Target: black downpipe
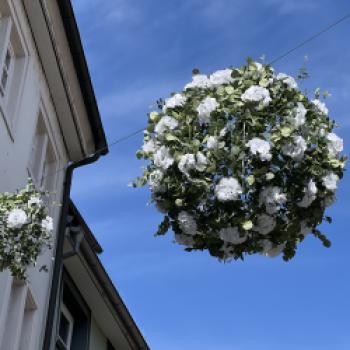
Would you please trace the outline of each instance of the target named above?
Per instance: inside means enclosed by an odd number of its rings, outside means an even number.
[[[96,153],[87,157],[80,161],[69,164],[66,170],[63,192],[62,205],[59,226],[57,235],[55,257],[49,301],[45,332],[43,346],[43,350],[51,350],[50,348],[55,325],[56,309],[57,302],[60,295],[61,284],[63,268],[63,251],[67,218],[69,210],[70,196],[73,173],[76,168],[93,163],[101,156],[101,152]]]

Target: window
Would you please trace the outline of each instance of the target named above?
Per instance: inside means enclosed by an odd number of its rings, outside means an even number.
[[[63,304],[62,303],[61,308],[59,323],[58,344],[57,344],[59,349],[70,350],[71,348],[72,336],[73,334],[74,320],[72,316],[67,307]]]
[[[72,280],[66,272],[63,273],[63,284],[61,305],[58,314],[58,324],[56,332],[56,350],[87,350],[89,345],[90,324],[91,324],[90,310],[79,292],[79,291]]]
[[[55,189],[56,182],[57,160],[52,143],[49,137],[48,131],[45,124],[43,115],[40,111],[37,124],[31,147],[28,168],[29,175],[33,180],[38,189],[44,190],[52,193]]]
[[[15,21],[7,1],[0,1],[0,118],[4,119],[8,132],[13,140],[14,129],[17,118],[17,112],[19,104],[22,99],[22,94],[24,86],[25,73],[29,64],[27,59],[28,53],[27,48]]]
[[[3,101],[7,98],[9,93],[12,76],[14,60],[14,55],[10,40],[10,38],[12,23],[11,18],[7,17],[8,18],[0,18],[0,44],[1,42],[0,53],[0,96]]]

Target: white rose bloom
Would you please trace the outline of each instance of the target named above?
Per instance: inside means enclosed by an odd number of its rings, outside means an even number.
[[[41,198],[39,197],[33,196],[29,199],[28,204],[29,206],[33,205],[38,206],[42,206],[43,202]]]
[[[303,104],[304,103],[299,102],[298,101],[297,106],[294,110],[295,115],[294,118],[293,122],[296,127],[299,127],[305,124],[307,110]]]
[[[232,70],[230,69],[225,69],[223,70],[219,70],[210,75],[210,82],[212,86],[216,86],[224,84],[228,84],[234,81],[231,75],[232,74]]]
[[[195,243],[193,237],[188,235],[182,234],[175,234],[174,236],[175,240],[178,244],[183,245],[188,247],[192,247],[194,244]]]
[[[156,133],[161,134],[169,130],[173,130],[178,127],[178,121],[172,117],[168,116],[163,116],[160,120],[156,125],[154,130],[155,130]]]
[[[165,190],[164,186],[162,186],[161,182],[164,176],[164,174],[161,170],[157,169],[157,170],[152,171],[149,176],[149,184],[153,192],[162,192]]]
[[[262,190],[259,196],[259,204],[260,206],[265,205],[267,214],[274,214],[279,210],[280,206],[286,203],[287,199],[285,193],[281,193],[281,189],[279,187],[275,186],[269,186]]]
[[[323,184],[326,188],[327,189],[331,191],[335,191],[337,188],[337,186],[339,179],[338,175],[337,175],[333,173],[329,173],[329,174],[325,176],[322,178],[322,182]]]
[[[308,235],[312,230],[313,229],[309,227],[305,219],[301,222],[301,226],[300,235],[303,235],[304,237]]]
[[[240,244],[246,241],[247,239],[247,234],[241,235],[237,227],[226,227],[228,228],[224,228],[219,231],[219,236],[224,242],[228,242],[234,244]]]
[[[219,138],[220,136],[221,138],[225,136],[226,135],[228,131],[227,127],[225,127],[222,129],[221,130],[219,134]]]
[[[273,244],[270,240],[266,239],[262,239],[264,240],[259,240],[258,245],[259,243],[259,245],[262,249],[262,250],[261,254],[266,255],[267,255],[267,252],[271,250],[273,248]]]
[[[154,163],[157,167],[162,169],[165,170],[169,168],[174,162],[174,160],[170,154],[168,148],[164,146],[163,146],[159,148],[154,155]]]
[[[259,72],[263,70],[263,65],[262,64],[258,62],[254,62],[254,63],[256,67]]]
[[[280,255],[283,251],[285,247],[285,244],[280,244],[282,245],[275,246],[269,250],[267,251],[266,255],[270,257],[276,257]]]
[[[327,138],[328,142],[328,149],[330,154],[334,156],[338,155],[339,153],[343,151],[343,139],[338,136],[334,133],[329,133],[326,138]]]
[[[300,161],[301,161],[304,155],[305,150],[307,149],[307,145],[305,139],[301,136],[294,136],[292,142],[283,146],[282,145],[282,150],[283,154],[290,157],[295,160]]]
[[[315,99],[311,101],[315,106],[318,111],[326,115],[328,115],[328,111],[329,112],[327,107],[326,107],[325,103],[324,103],[317,99]]]
[[[228,201],[237,200],[239,196],[243,192],[242,188],[237,179],[231,177],[229,178],[222,178],[216,186],[215,189],[215,193],[218,200],[222,202]]]
[[[288,86],[292,89],[297,89],[298,87],[298,86],[294,78],[288,75],[283,73],[279,73],[276,77],[277,80],[281,80]]]
[[[269,215],[265,214],[259,214],[257,218],[257,224],[254,228],[254,231],[256,231],[263,235],[266,235],[272,231],[273,231],[276,226],[276,222],[275,218],[274,218]]]
[[[201,152],[197,152],[197,154],[196,155],[192,154],[186,154],[182,156],[181,157],[179,162],[178,165],[179,170],[188,177],[190,176],[189,172],[194,169],[201,172],[204,171],[207,165],[207,158]]]
[[[207,148],[210,149],[216,149],[218,146],[218,138],[214,136],[210,136],[207,141]]]
[[[158,148],[157,144],[154,139],[152,139],[148,141],[142,146],[142,150],[145,152],[150,153],[155,153]]]
[[[197,224],[193,216],[188,213],[184,211],[181,211],[178,216],[178,220],[179,226],[183,233],[189,235],[193,235],[197,234]]]
[[[216,110],[219,105],[216,99],[210,97],[206,97],[200,104],[197,108],[198,115],[200,124],[206,124],[210,122],[210,114],[214,111]]]
[[[164,104],[163,109],[164,113],[168,108],[174,108],[178,106],[182,106],[184,105],[186,101],[186,97],[181,94],[178,93],[173,96],[165,100],[165,106]]]
[[[196,160],[194,154],[185,154],[183,155],[182,155],[178,164],[178,167],[180,171],[188,177],[189,177],[189,171],[193,170],[194,169],[196,164]]]
[[[44,219],[43,219],[41,224],[42,228],[48,232],[52,232],[53,230],[53,219],[49,216],[48,216]]]
[[[263,161],[267,161],[271,160],[272,156],[270,153],[271,146],[269,142],[259,138],[254,138],[248,142],[247,145],[250,149],[250,152],[254,155],[259,154],[260,159]]]
[[[198,75],[194,75],[193,78],[192,82],[187,84],[184,89],[195,88],[206,88],[211,87],[211,83],[207,75],[196,74]]]
[[[16,208],[17,209],[12,209],[9,213],[7,219],[7,226],[10,228],[16,229],[20,229],[22,226],[28,222],[28,218],[27,215],[24,210]]]
[[[204,171],[207,166],[208,162],[207,163],[207,159],[202,152],[197,152],[196,155],[196,162],[195,167],[197,171],[202,172]]]
[[[318,191],[316,184],[313,180],[310,180],[306,189],[305,188],[305,193],[301,201],[298,203],[296,204],[300,207],[305,208],[309,207],[316,198],[316,195]]]
[[[258,86],[251,86],[243,93],[241,97],[242,101],[247,102],[252,102],[261,103],[263,107],[266,107],[272,100],[268,89]]]

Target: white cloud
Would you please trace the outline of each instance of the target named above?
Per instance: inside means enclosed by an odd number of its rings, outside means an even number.
[[[298,12],[301,12],[310,11],[314,10],[317,4],[314,0],[265,0],[264,3],[267,6],[276,7],[278,11],[281,15],[286,15]]]

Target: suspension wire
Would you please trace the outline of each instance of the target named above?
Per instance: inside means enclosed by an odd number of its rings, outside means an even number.
[[[350,12],[338,19],[323,29],[304,40],[294,47],[288,50],[282,54],[273,59],[268,65],[271,65],[290,55],[292,53],[302,47],[329,31],[341,23],[350,18]],[[120,138],[113,141],[106,146],[100,149],[96,150],[95,154],[102,152],[114,146],[131,138],[144,131],[144,128],[132,132]],[[42,180],[49,176],[55,175],[55,174],[66,169],[68,165],[64,167],[60,168],[54,172],[47,174],[41,178]]]
[[[271,65],[284,58],[293,52],[304,46],[315,39],[327,32],[342,22],[350,18],[350,13],[347,13],[346,15],[340,18],[323,29],[318,32],[314,34],[297,45],[274,59],[269,63]]]

